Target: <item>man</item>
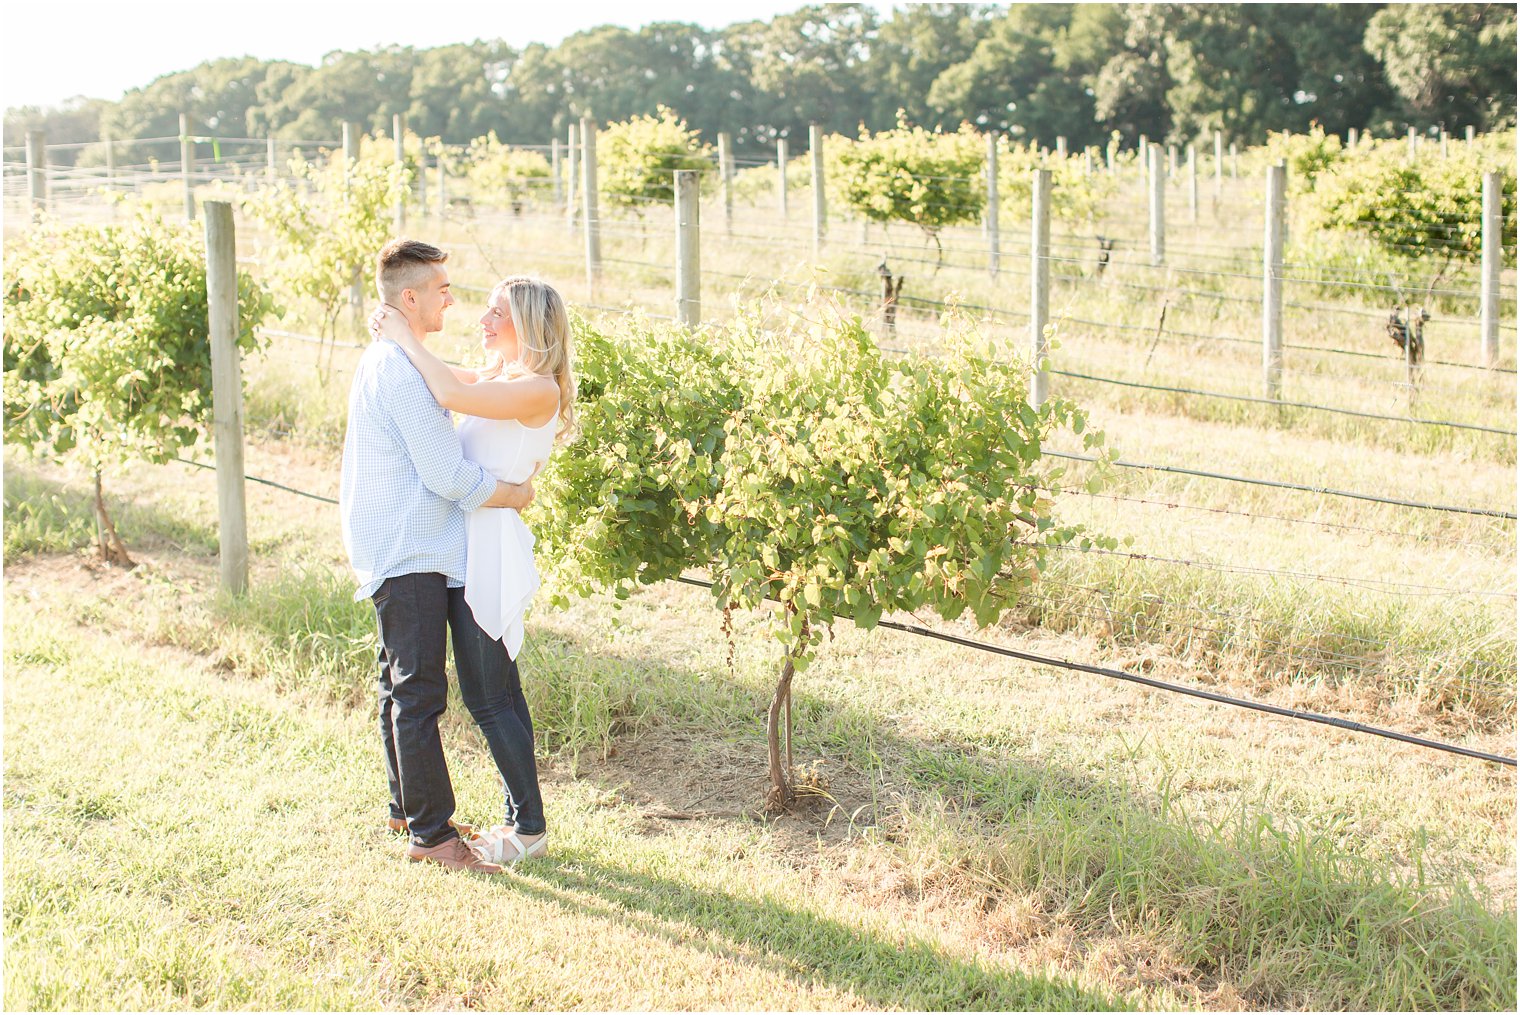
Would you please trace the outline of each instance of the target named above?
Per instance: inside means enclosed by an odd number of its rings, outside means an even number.
[[[409,859],[493,874],[502,868],[485,862],[463,842],[451,819],[456,804],[437,727],[446,705],[445,626],[451,597],[462,597],[466,562],[465,515],[476,508],[526,507],[533,497],[532,486],[500,483],[478,465],[465,459],[449,413],[439,406],[404,352],[390,340],[376,339],[362,355],[351,387],[340,496],[343,540],[360,586],[354,599],[372,598],[379,628],[379,721],[390,791],[390,827],[410,831]],[[419,241],[399,239],[387,244],[378,256],[378,284],[382,301],[399,311],[420,343],[442,329],[444,311],[453,303],[442,249]]]

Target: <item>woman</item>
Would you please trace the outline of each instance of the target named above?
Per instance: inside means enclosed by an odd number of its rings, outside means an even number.
[[[370,321],[373,332],[403,348],[442,407],[465,415],[458,430],[465,455],[506,482],[522,483],[539,473],[548,459],[556,437],[568,437],[574,425],[575,382],[571,370],[571,336],[565,303],[553,288],[536,278],[515,276],[496,284],[480,322],[482,343],[489,362],[480,372],[452,368],[420,344],[398,311],[381,308]],[[483,733],[504,783],[505,821],[471,843],[489,862],[510,864],[547,851],[546,828],[534,757],[532,725],[516,662],[523,640],[523,614],[540,583],[532,553],[534,538],[514,509],[479,509],[467,521],[467,560],[464,604],[451,606],[449,620],[463,701]]]

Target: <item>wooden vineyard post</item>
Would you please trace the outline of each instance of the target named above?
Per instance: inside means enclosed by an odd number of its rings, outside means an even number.
[[[179,117],[179,137],[181,149],[181,172],[183,188],[184,211],[188,221],[194,221],[196,214],[192,174],[194,169],[194,143],[189,134],[189,120],[187,114],[181,113]]]
[[[1215,130],[1213,135],[1214,145],[1214,179],[1213,196],[1216,212],[1222,200],[1223,192],[1223,140],[1222,131]]]
[[[1407,130],[1407,136],[1408,152],[1407,156],[1409,163],[1414,164],[1417,160],[1418,147],[1419,139],[1415,128],[1411,125]]]
[[[404,138],[405,123],[403,115],[399,113],[393,115],[394,159],[398,181],[404,170],[405,159]],[[393,215],[393,234],[398,237],[404,234],[406,224],[405,195],[404,189],[398,189]]]
[[[785,221],[788,215],[788,200],[786,170],[789,158],[788,143],[785,138],[779,138],[777,142],[777,165],[778,177],[777,181],[779,204],[778,210],[781,220]]]
[[[220,581],[222,590],[238,596],[248,588],[248,554],[244,470],[242,385],[238,346],[238,290],[232,205],[226,201],[207,201],[205,208],[205,224],[209,337],[211,346],[215,459],[218,494]]]
[[[1165,263],[1165,182],[1162,149],[1160,143],[1153,143],[1150,148],[1148,161],[1149,171],[1149,233],[1152,264],[1160,266]]]
[[[827,220],[823,152],[823,134],[819,124],[813,122],[809,128],[810,153],[813,208],[813,257],[815,261],[821,260],[826,231]]]
[[[595,123],[588,117],[583,117],[580,122],[582,183],[583,217],[588,286],[594,291],[595,284],[600,277],[602,268],[598,208],[598,192]]]
[[[697,328],[701,319],[700,292],[700,173],[695,170],[679,170],[674,173],[676,235],[676,316],[679,323],[688,328]]]
[[[567,128],[567,168],[565,202],[567,224],[573,232],[576,223],[577,207],[576,195],[578,183],[578,137],[579,125],[573,122]]]
[[[1050,205],[1051,171],[1046,169],[1033,169],[1031,244],[1030,338],[1033,370],[1030,389],[1030,403],[1038,408],[1048,397],[1049,375],[1043,363],[1048,356],[1048,340],[1046,334],[1049,305],[1050,253]]]
[[[718,170],[724,214],[725,232],[732,233],[733,219],[732,167],[733,162],[732,143],[731,136],[726,132],[719,132],[718,137]]]
[[[277,163],[277,145],[276,140],[272,137],[266,138],[266,177],[271,182],[276,179],[278,170]]]
[[[34,221],[46,212],[48,199],[46,144],[45,132],[40,130],[28,130],[26,136],[26,155],[28,190],[32,216]]]
[[[1198,221],[1199,192],[1196,153],[1194,145],[1189,145],[1187,149],[1187,166],[1189,193],[1190,221],[1195,225]]]
[[[1281,382],[1283,366],[1282,333],[1282,310],[1283,304],[1282,275],[1286,194],[1286,169],[1281,164],[1268,167],[1267,176],[1263,278],[1263,371],[1265,396],[1274,400],[1281,398]]]
[[[986,176],[987,182],[986,229],[989,246],[989,269],[992,276],[996,277],[1000,270],[999,229],[998,217],[999,211],[998,182],[998,138],[996,132],[988,132],[987,138]]]
[[[446,153],[441,143],[435,157],[437,177],[437,216],[441,227],[447,213],[448,204],[447,187]]]
[[[563,166],[559,139],[555,137],[551,141],[550,149],[551,175],[553,182],[553,203],[556,208],[562,207],[563,197],[563,183],[562,176]]]
[[[1482,361],[1486,367],[1493,368],[1497,363],[1499,351],[1499,296],[1502,249],[1501,245],[1502,225],[1501,209],[1502,175],[1498,172],[1485,172],[1482,181],[1481,270],[1481,345]]]

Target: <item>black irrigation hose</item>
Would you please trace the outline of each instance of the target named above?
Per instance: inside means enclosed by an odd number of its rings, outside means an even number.
[[[1377,735],[1407,743],[1515,767],[1517,760],[1460,746],[1426,739],[1341,718],[1242,699],[1133,674],[1120,670],[1057,659],[994,645],[914,625],[880,619],[878,626],[1038,664],[1115,678],[1148,686],[1154,689],[1183,694],[1215,702],[1333,726],[1349,731]],[[337,500],[291,487],[259,477],[244,475],[247,480],[326,503],[337,504]],[[682,575],[674,579],[682,583],[711,589],[712,583]],[[215,471],[214,465],[176,456],[176,461],[203,469]]]
[[[1477,424],[1386,414],[1308,403],[1160,385],[1098,376],[1063,370],[1049,370],[1051,374],[1102,383],[1211,398],[1295,408],[1373,419],[1478,431],[1516,437],[1516,430]]]
[[[1173,473],[1282,489],[1294,490],[1426,510],[1466,514],[1515,520],[1515,513],[1492,509],[1433,504],[1386,497],[1370,494],[1270,480],[1229,475],[1172,466],[1120,461],[1114,461],[1115,466]],[[1045,449],[1042,455],[1086,462],[1097,462],[1096,457]]]
[[[1338,717],[1238,698],[1106,667],[1069,661],[999,646],[912,624],[880,620],[878,626],[910,634],[944,641],[960,646],[1042,665],[1103,676],[1140,684],[1158,690],[1187,695],[1222,704],[1251,709],[1294,719],[1329,725],[1351,732],[1371,734],[1411,744],[1500,764],[1516,767],[1516,759],[1373,726]],[[699,587],[712,588],[711,583],[681,575],[675,581]]]

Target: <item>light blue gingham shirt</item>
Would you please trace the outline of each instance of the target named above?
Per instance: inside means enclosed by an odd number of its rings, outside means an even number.
[[[387,340],[376,340],[363,353],[351,387],[339,498],[343,541],[359,584],[355,601],[370,597],[387,578],[410,573],[442,572],[451,588],[463,587],[466,563],[466,513],[479,507],[494,493],[496,479],[477,464],[465,458],[449,412],[438,405],[419,373],[399,346]]]

